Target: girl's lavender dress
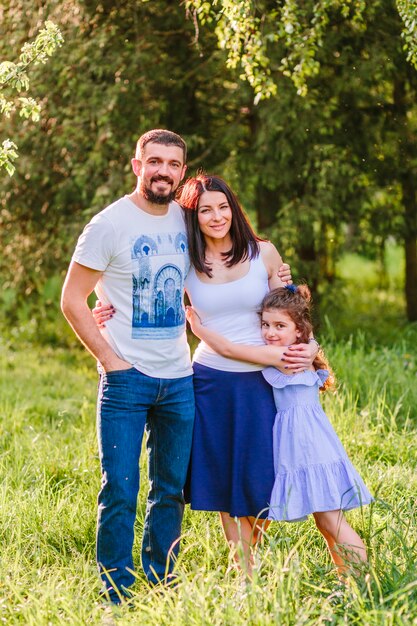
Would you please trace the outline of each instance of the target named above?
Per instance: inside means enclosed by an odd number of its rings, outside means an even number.
[[[271,366],[263,370],[264,377],[273,388],[277,412],[273,429],[273,437],[275,480],[270,503],[269,518],[275,520],[298,521],[304,519],[310,513],[342,509],[346,510],[370,503],[373,499],[363,481],[348,458],[347,454],[322,408],[319,399],[319,388],[329,376],[327,370],[308,371],[291,375],[286,375]]]

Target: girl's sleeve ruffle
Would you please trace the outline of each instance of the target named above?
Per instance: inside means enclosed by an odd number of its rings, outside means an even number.
[[[268,367],[261,371],[265,379],[272,387],[279,388],[283,388],[290,385],[299,385],[312,386],[319,382],[319,386],[322,386],[329,376],[329,372],[326,370],[307,371],[288,375],[273,367]]]
[[[316,371],[316,373],[321,383],[320,387],[321,386],[324,384],[329,377],[329,371],[324,369],[320,369]]]

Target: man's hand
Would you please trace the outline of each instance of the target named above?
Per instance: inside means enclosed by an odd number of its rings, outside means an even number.
[[[310,369],[318,352],[318,347],[316,342],[309,343],[293,344],[287,347],[287,348],[283,355],[282,359],[285,363],[285,368],[293,373],[298,373]]]
[[[120,358],[115,355],[114,357],[105,362],[106,363],[101,362],[101,365],[105,372],[107,373],[115,371],[119,371],[131,369],[133,366],[129,363]]]
[[[289,264],[283,263],[278,270],[277,274],[279,278],[285,285],[289,284],[293,284],[292,283],[291,269]]]

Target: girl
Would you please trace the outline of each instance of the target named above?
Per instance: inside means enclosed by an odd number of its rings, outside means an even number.
[[[193,332],[214,350],[225,357],[260,363],[266,366],[274,365],[263,370],[263,376],[273,389],[277,412],[273,429],[273,443],[275,478],[269,505],[269,520],[300,521],[312,512],[317,527],[326,541],[333,561],[340,575],[347,574],[356,564],[367,561],[366,550],[363,541],[347,522],[342,512],[371,502],[372,498],[361,478],[353,466],[322,408],[318,398],[318,389],[326,389],[332,383],[332,374],[323,354],[317,355],[312,365],[303,372],[289,375],[288,368],[281,360],[283,351],[290,345],[307,342],[312,330],[310,314],[310,293],[306,285],[290,286],[275,289],[265,296],[261,305],[261,326],[263,338],[267,345],[259,346],[236,344],[203,326],[197,314],[190,306],[187,310],[187,317]]]

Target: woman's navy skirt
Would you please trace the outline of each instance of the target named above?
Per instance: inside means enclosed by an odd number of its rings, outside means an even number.
[[[237,517],[252,516],[267,517],[270,498],[274,482],[272,431],[276,411],[271,387],[264,379],[261,371],[237,373],[218,370],[194,363],[194,382],[196,405],[196,412],[191,459],[185,494],[187,500],[195,510],[221,511]]]

